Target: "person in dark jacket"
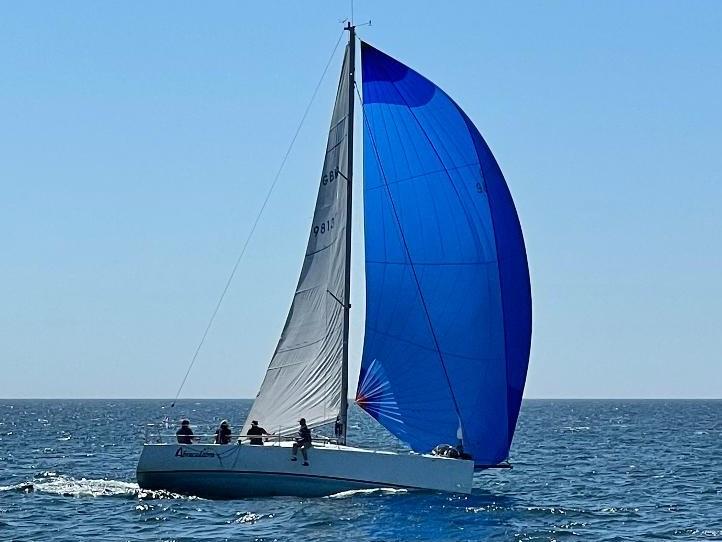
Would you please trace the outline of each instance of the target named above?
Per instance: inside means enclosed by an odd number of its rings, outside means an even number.
[[[307,451],[312,445],[312,437],[310,429],[307,427],[305,418],[301,418],[299,421],[300,426],[297,435],[293,444],[291,461],[297,461],[297,452],[300,447],[304,461],[303,466],[309,466],[308,460]]]
[[[252,424],[247,433],[247,436],[258,435],[268,435],[269,433],[263,428],[259,426],[258,421],[254,420],[253,419]],[[263,445],[265,440],[261,437],[257,438],[250,438],[250,445]]]
[[[334,432],[336,439],[337,443],[339,443],[343,440],[344,432],[344,425],[341,419],[340,414],[336,419],[334,426]]]
[[[227,420],[223,420],[215,434],[215,444],[229,444],[231,440],[231,430]]]
[[[190,427],[190,423],[188,419],[183,419],[181,422],[181,427],[176,431],[177,441],[180,444],[191,444],[193,441],[193,432]]]

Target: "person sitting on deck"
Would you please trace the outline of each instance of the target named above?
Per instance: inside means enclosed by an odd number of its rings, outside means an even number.
[[[307,427],[305,418],[301,418],[299,421],[300,426],[297,435],[293,444],[291,461],[297,461],[297,452],[300,447],[304,461],[303,466],[309,466],[308,462],[307,449],[311,447],[312,443],[312,437],[310,429]]]
[[[223,420],[215,434],[215,444],[229,444],[231,440],[231,430],[229,424],[227,420]]]
[[[181,427],[176,431],[177,441],[180,444],[192,444],[193,440],[193,432],[190,427],[190,423],[188,419],[183,419],[181,422]]]
[[[258,421],[254,420],[250,423],[252,424],[247,433],[247,436],[256,435],[268,435],[269,433],[263,428],[259,426]],[[257,438],[250,438],[250,445],[263,445],[265,440],[261,437]]]

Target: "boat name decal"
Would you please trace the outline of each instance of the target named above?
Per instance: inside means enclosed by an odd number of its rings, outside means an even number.
[[[216,455],[215,453],[208,451],[204,449],[200,451],[188,450],[182,447],[179,447],[174,455],[177,457],[215,457]]]

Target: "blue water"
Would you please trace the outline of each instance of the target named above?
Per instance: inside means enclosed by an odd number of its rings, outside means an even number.
[[[138,491],[133,474],[147,423],[164,418],[163,401],[72,401],[0,400],[0,540],[242,540],[385,541],[408,540],[437,541],[514,540],[722,540],[722,401],[525,401],[512,450],[512,471],[488,471],[477,475],[474,495],[464,496],[384,490],[313,499],[285,498],[255,499],[220,502]],[[190,401],[175,407],[171,416],[188,415],[200,431],[210,430],[224,416],[237,426],[250,405],[248,401]],[[351,421],[355,444],[395,447],[399,445],[362,412],[354,410]]]

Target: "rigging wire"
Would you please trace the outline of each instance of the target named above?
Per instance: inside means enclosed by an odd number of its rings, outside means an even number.
[[[263,213],[268,203],[285,165],[309,112],[333,59],[344,34],[342,30],[333,48],[328,60],[318,81],[291,140],[257,214],[232,269],[203,333],[190,361],[188,368],[173,400],[170,407],[174,407],[186,382],[215,319],[236,272],[245,254],[250,241],[254,234]]]

